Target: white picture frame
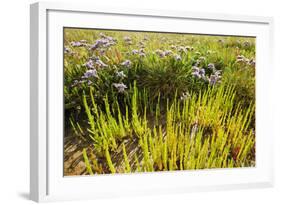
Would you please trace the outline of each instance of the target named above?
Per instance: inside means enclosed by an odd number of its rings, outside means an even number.
[[[178,11],[164,11],[115,8],[97,8],[92,4],[55,3],[40,2],[31,5],[30,20],[30,160],[30,199],[38,202],[58,200],[89,199],[108,197],[181,192],[263,187],[273,187],[273,162],[272,158],[273,136],[270,123],[272,118],[270,110],[271,102],[267,101],[271,88],[271,77],[268,71],[272,68],[273,26],[273,19],[269,17],[246,16]],[[62,61],[62,28],[66,27],[79,27],[136,30],[143,30],[230,35],[257,36],[257,54],[256,58],[257,64],[256,84],[257,118],[257,164],[255,168],[224,169],[133,174],[108,175],[89,177],[63,177],[62,166],[62,154],[63,150],[62,141],[62,125],[60,121],[63,115],[62,110],[63,105],[61,88],[63,66]],[[187,29],[188,25],[194,25],[191,29]],[[97,19],[93,26],[93,19]],[[149,182],[149,186],[145,185]]]

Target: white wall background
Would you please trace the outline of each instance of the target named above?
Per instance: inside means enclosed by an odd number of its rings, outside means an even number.
[[[29,186],[29,4],[35,2],[28,0],[7,0],[0,3],[0,21],[1,25],[0,30],[0,90],[0,204],[31,204],[32,202],[28,200]],[[83,204],[178,204],[225,204],[231,205],[234,204],[281,204],[281,168],[280,164],[281,148],[281,133],[279,129],[279,123],[281,126],[281,112],[280,106],[281,86],[279,82],[281,81],[281,60],[281,46],[280,42],[281,32],[281,7],[278,0],[234,0],[230,1],[222,0],[111,0],[93,0],[89,2],[95,3],[100,6],[158,9],[224,13],[269,16],[273,16],[275,21],[275,47],[273,48],[275,52],[275,64],[274,68],[268,68],[269,72],[272,72],[272,80],[275,81],[275,91],[276,95],[269,99],[274,101],[275,111],[272,125],[275,135],[275,177],[276,183],[275,188],[216,192],[194,193],[160,196],[149,196],[134,198],[122,198],[106,200],[92,201],[84,201]],[[67,202],[66,204],[79,204],[82,202]],[[85,0],[77,0],[77,2],[83,3]]]

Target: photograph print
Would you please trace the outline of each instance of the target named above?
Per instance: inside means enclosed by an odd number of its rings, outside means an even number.
[[[256,140],[255,125],[255,58],[256,50],[255,37],[231,36],[162,32],[108,30],[65,27],[63,32],[64,62],[63,66],[64,76],[64,134],[63,138],[64,144],[64,176],[72,176],[135,173],[169,171],[255,167],[256,155],[255,144]]]

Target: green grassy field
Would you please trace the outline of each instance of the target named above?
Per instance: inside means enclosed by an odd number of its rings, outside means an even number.
[[[163,33],[118,31],[64,28],[64,86],[65,120],[64,152],[65,156],[64,175],[77,175],[163,171],[220,168],[247,167],[255,167],[255,38],[198,35]]]

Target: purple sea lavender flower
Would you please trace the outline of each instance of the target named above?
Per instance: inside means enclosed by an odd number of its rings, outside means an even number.
[[[192,71],[192,75],[196,78],[200,78],[199,79],[203,76],[200,74],[200,70],[201,70],[199,67],[195,66],[193,66],[192,69],[193,73]]]
[[[92,61],[91,59],[89,60],[85,63],[85,66],[89,69],[95,68],[94,67],[93,59]]]
[[[243,42],[243,46],[246,47],[248,47],[252,44],[248,41],[244,41],[246,42]]]
[[[90,46],[90,50],[95,50],[99,48],[102,43],[100,40],[97,40],[94,44]]]
[[[173,52],[170,50],[165,50],[164,53],[165,56],[170,56]]]
[[[145,53],[141,52],[139,54],[140,57],[145,57],[147,55]]]
[[[214,75],[211,75],[209,79],[210,86],[211,85],[215,85],[216,84],[218,80],[218,76]]]
[[[209,63],[207,67],[209,69],[214,72],[216,69],[214,64],[213,63]]]
[[[200,80],[201,76],[199,73],[199,72],[192,72],[192,74],[195,78],[199,78]]]
[[[187,51],[185,47],[181,46],[178,48],[179,53],[180,52],[186,53]]]
[[[79,83],[80,84],[87,82],[87,80],[80,80]]]
[[[101,33],[99,34],[101,38],[106,38],[107,36],[103,33]]]
[[[89,58],[95,62],[101,59],[97,56],[93,55],[93,56]]]
[[[242,55],[238,55],[236,58],[237,61],[243,61],[247,58],[246,57]]]
[[[163,50],[158,49],[154,51],[156,52],[154,53],[158,54],[164,51],[161,51]]]
[[[108,41],[108,42],[102,45],[104,46],[102,47],[107,48],[111,46],[115,45],[115,42]]]
[[[195,64],[193,65],[197,67],[200,65],[200,61],[197,59]]]
[[[127,36],[126,35],[123,39],[127,45],[132,45],[133,44],[132,41],[131,37]]]
[[[109,47],[113,45],[115,45],[115,39],[114,39],[111,37],[106,37],[98,39],[97,39],[94,44],[90,46],[90,50],[95,50],[102,47],[105,48]]]
[[[73,41],[69,44],[71,44],[71,46],[75,47],[79,47],[83,45],[81,42],[77,41],[78,42]]]
[[[201,56],[201,58],[200,56],[198,60],[201,62],[203,62],[207,59],[203,56]]]
[[[118,72],[117,70],[116,75],[117,77],[122,78],[122,79],[126,77],[126,76],[123,71]]]
[[[154,52],[158,55],[160,55],[158,56],[162,58],[165,57],[165,54],[162,50],[158,49]]]
[[[214,73],[216,74],[211,75],[209,79],[210,86],[211,85],[215,85],[216,83],[220,83],[221,75],[220,77],[221,71],[220,72],[219,70]]]
[[[218,70],[214,72],[214,76],[215,75],[220,77],[221,73],[221,70]]]
[[[107,36],[106,39],[111,42],[114,43],[116,43],[117,40],[114,38],[110,36]]]
[[[132,52],[133,55],[135,55],[139,53],[139,51],[135,49],[133,49]]]
[[[191,96],[188,92],[184,92],[184,94],[183,92],[180,98],[180,100],[185,100],[191,97]]]
[[[199,73],[200,68],[196,66],[192,66],[192,71],[194,72],[198,72]]]
[[[165,53],[164,52],[160,52],[162,53],[159,53],[159,55],[161,58],[165,57]]]
[[[181,61],[182,60],[181,56],[176,54],[174,57],[176,61]]]
[[[121,63],[121,65],[126,67],[130,67],[132,63],[131,62],[130,60],[125,60],[125,61]]]
[[[145,53],[145,52],[144,48],[142,48],[138,51],[141,53]]]
[[[103,56],[104,54],[105,56],[105,49],[100,49],[99,51],[99,55]]]
[[[246,58],[242,55],[239,55],[235,58],[240,59],[244,59]]]
[[[74,80],[72,85],[70,86],[73,87],[74,87],[78,85],[79,83],[79,81],[78,80]]]
[[[199,71],[199,73],[201,76],[205,76],[205,69],[203,68],[202,67]]]
[[[128,87],[124,84],[122,83],[113,83],[113,85],[118,91],[118,93],[124,93],[126,88]]]
[[[95,62],[95,66],[96,65],[100,68],[108,67],[108,65],[104,63],[104,62],[100,60],[96,60]]]
[[[241,59],[237,59],[236,62],[241,63],[245,62],[245,60],[240,58]]]
[[[97,72],[96,69],[90,69],[92,70],[87,70],[82,77],[83,78],[87,78],[94,77],[98,78]]]
[[[80,43],[85,44],[87,43],[87,40],[82,39],[81,41],[80,39]]]
[[[70,53],[68,54],[72,53],[71,49],[68,47],[64,47],[64,53]]]
[[[126,36],[123,38],[125,42],[127,42],[132,41],[131,37],[127,36]]]
[[[250,58],[249,65],[254,66],[255,66],[256,62],[253,58],[251,60]]]

